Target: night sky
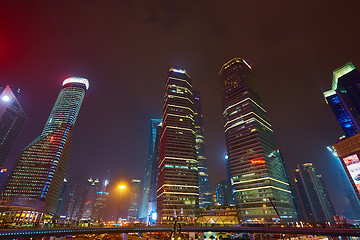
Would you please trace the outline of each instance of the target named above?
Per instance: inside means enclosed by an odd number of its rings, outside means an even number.
[[[161,117],[166,76],[168,68],[172,65],[183,66],[191,76],[194,88],[201,90],[204,120],[207,160],[212,188],[217,182],[226,178],[225,163],[222,156],[226,150],[221,105],[221,97],[218,73],[223,64],[234,57],[244,58],[254,69],[257,86],[273,126],[278,145],[282,152],[288,171],[294,169],[298,163],[313,162],[318,173],[322,175],[338,213],[349,210],[335,177],[338,164],[325,148],[343,134],[329,106],[324,103],[323,92],[331,88],[332,71],[350,61],[360,69],[359,1],[353,1],[150,1],[99,1],[1,1],[0,3],[0,84],[19,87],[22,91],[19,100],[29,119],[8,161],[12,164],[21,150],[39,135],[48,117],[65,78],[75,76],[89,78],[90,85],[74,129],[72,146],[71,163],[68,175],[69,182],[85,182],[89,176],[104,178],[110,168],[109,178],[115,187],[120,181],[129,183],[132,178],[142,179],[144,175],[149,119]],[[127,216],[126,205],[124,200],[122,217]],[[111,190],[113,203],[117,193]],[[114,212],[116,204],[110,206]]]

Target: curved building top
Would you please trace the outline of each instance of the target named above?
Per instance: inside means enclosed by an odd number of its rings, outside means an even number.
[[[231,65],[235,63],[243,63],[247,66],[252,70],[252,67],[242,58],[234,58],[224,64],[221,68],[219,74],[220,76],[222,72]]]
[[[85,78],[75,77],[71,77],[66,79],[63,82],[62,86],[67,85],[65,84],[71,83],[84,84],[86,88],[87,91],[89,87],[89,81]]]
[[[187,76],[187,77],[191,79],[191,78],[185,69],[178,67],[170,67],[169,70],[169,72],[175,72],[173,73],[183,74]]]

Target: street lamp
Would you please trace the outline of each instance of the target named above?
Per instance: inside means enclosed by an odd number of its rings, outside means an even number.
[[[118,206],[117,217],[115,223],[116,225],[118,222],[120,211],[120,206],[122,193],[125,188],[125,186],[123,185],[119,185],[119,187],[118,187],[120,190],[119,204]]]

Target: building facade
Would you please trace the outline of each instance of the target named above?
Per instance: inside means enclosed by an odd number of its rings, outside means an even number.
[[[162,130],[162,121],[157,127],[156,133],[156,137],[154,150],[154,154],[152,164],[152,171],[150,184],[149,193],[148,210],[150,218],[149,219],[151,223],[155,223],[157,219],[157,189],[158,175],[159,155],[160,141]]]
[[[234,205],[233,197],[232,192],[232,188],[230,182],[226,180],[222,180],[224,181],[221,181],[215,185],[216,195],[216,201],[217,205]]]
[[[333,146],[334,149],[342,165],[356,195],[357,199],[350,204],[358,209],[359,208],[360,192],[360,163],[359,159],[360,155],[360,89],[360,73],[351,62],[333,71],[332,89],[323,93],[326,101],[332,109],[335,116],[342,129],[345,134],[345,137],[341,137]]]
[[[55,214],[59,216],[64,216],[64,207],[66,207],[65,203],[66,205],[67,198],[69,194],[69,187],[70,187],[68,182],[67,181],[65,177],[64,180],[59,196],[55,211]]]
[[[83,194],[82,201],[83,199],[81,215],[80,219],[83,220],[91,220],[92,212],[93,214],[93,208],[95,203],[96,193],[100,191],[101,186],[100,185],[100,181],[98,178],[94,179],[90,177],[87,181],[87,182],[84,189],[85,190]]]
[[[94,200],[94,204],[91,218],[92,220],[102,222],[103,220],[104,210],[106,206],[107,198],[108,200],[109,190],[108,192],[109,181],[107,180],[105,180],[99,189],[99,190],[101,190],[96,192]]]
[[[326,101],[331,108],[335,116],[344,132],[346,137],[352,136],[360,132],[360,85],[359,87],[360,79],[360,73],[351,62],[349,62],[343,66],[333,71],[332,89],[323,93]]]
[[[334,148],[342,164],[342,165],[358,199],[360,202],[360,133],[355,135],[347,138],[342,139],[333,145]],[[353,204],[359,204],[358,203],[351,203]]]
[[[301,220],[308,222],[334,222],[335,211],[331,202],[324,184],[321,178],[321,175],[317,175],[313,166],[312,163],[298,164],[296,169],[293,172],[295,187],[295,192],[298,205],[298,209],[300,214]]]
[[[204,208],[210,205],[215,205],[212,198],[212,194],[210,186],[208,171],[206,161],[205,151],[204,136],[203,117],[201,107],[201,101],[200,92],[197,90],[193,90],[194,100],[194,105],[195,127],[195,137],[196,145],[195,145],[198,164],[199,182],[199,207]]]
[[[139,203],[141,191],[140,192],[141,186],[141,180],[134,179],[131,181],[130,194],[130,203],[128,213],[128,221],[134,222],[135,221],[139,219]]]
[[[2,168],[8,156],[27,121],[27,117],[19,102],[17,98],[20,92],[20,89],[11,87],[8,85],[5,87],[0,87],[0,150],[0,168]]]
[[[175,220],[186,222],[191,222],[195,220],[195,213],[199,205],[198,165],[195,148],[194,100],[191,79],[185,70],[177,68],[170,68],[166,80],[163,112],[162,131],[160,141],[158,176],[157,205],[158,223],[171,223]]]
[[[278,218],[276,212],[269,199],[274,203],[279,213],[284,220],[290,221],[294,221],[297,215],[294,205],[294,200],[287,173],[285,169],[284,163],[276,145],[274,137],[273,130],[255,85],[254,76],[252,68],[244,59],[239,58],[235,58],[224,64],[220,71],[220,80],[222,88],[223,112],[225,123],[224,127],[227,147],[230,180],[232,185],[234,198],[236,204],[239,209],[243,221],[257,221],[272,222]]]
[[[81,78],[68,78],[63,82],[63,86],[42,132],[40,136],[36,139],[23,150],[18,157],[3,192],[2,203],[6,208],[26,208],[35,211],[50,213],[54,213],[60,192],[68,166],[69,166],[72,130],[76,121],[85,93],[89,86],[88,80]]]
[[[143,183],[143,189],[140,210],[139,215],[139,219],[144,220],[148,219],[149,213],[149,205],[150,193],[151,179],[153,178],[152,174],[157,174],[157,165],[153,167],[155,149],[157,128],[162,121],[162,119],[150,119],[150,125],[148,143],[147,154],[145,166],[145,171]],[[152,168],[156,166],[156,169]]]

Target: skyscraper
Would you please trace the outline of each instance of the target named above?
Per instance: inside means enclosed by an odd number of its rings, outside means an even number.
[[[329,104],[345,134],[346,138],[340,138],[333,146],[343,166],[349,180],[357,196],[358,200],[360,200],[360,159],[359,161],[360,153],[360,98],[360,73],[351,62],[333,71],[332,89],[323,93],[328,104]],[[353,205],[358,205],[358,201],[351,203]]]
[[[100,184],[100,180],[98,179],[93,179],[90,177],[85,187],[85,190],[84,195],[82,199],[83,200],[82,207],[82,212],[81,219],[84,220],[90,220],[90,219],[92,215],[93,209],[95,202],[96,194],[101,187]]]
[[[133,221],[138,220],[139,210],[139,204],[141,180],[134,179],[131,181],[130,194],[130,203],[128,213],[128,221]]]
[[[109,195],[108,190],[109,181],[107,180],[105,180],[103,184],[99,190],[101,190],[96,192],[95,196],[93,209],[91,218],[95,221],[103,221],[103,215],[104,209],[106,205],[106,201]]]
[[[233,205],[232,187],[231,186],[230,182],[226,180],[224,180],[219,182],[215,185],[216,195],[216,201],[218,205]]]
[[[149,200],[150,188],[152,176],[153,174],[157,174],[157,165],[155,170],[153,168],[154,155],[155,149],[156,137],[157,129],[158,125],[162,122],[162,119],[150,119],[150,125],[148,143],[146,162],[145,167],[145,171],[143,184],[143,188],[142,197],[139,215],[139,218],[143,220],[147,219],[147,218],[149,214],[148,208],[149,210]]]
[[[344,168],[342,162],[338,157],[333,147],[328,146],[327,148],[331,154],[330,153],[331,158],[329,159],[335,161],[337,172],[336,178],[338,182],[340,187],[344,192],[344,196],[349,204],[349,208],[342,213],[338,213],[339,215],[343,215],[344,216],[348,219],[360,219],[360,202],[352,185],[349,178],[348,178]],[[341,194],[340,191],[339,194]]]
[[[295,184],[295,192],[301,218],[301,220],[308,222],[333,222],[334,220],[335,211],[332,205],[330,200],[326,189],[321,178],[321,175],[317,175],[313,167],[312,163],[298,164],[296,169],[293,171],[293,175]]]
[[[0,168],[2,168],[7,158],[15,143],[23,128],[27,121],[27,117],[25,113],[19,103],[17,99],[20,89],[11,87],[8,85],[4,88],[0,86],[0,136]]]
[[[224,127],[227,147],[229,171],[233,192],[235,202],[244,221],[256,219],[268,222],[274,221],[277,216],[276,212],[269,199],[272,200],[281,216],[284,220],[293,221],[296,217],[296,211],[294,206],[293,197],[287,173],[285,169],[284,163],[276,145],[274,137],[273,130],[255,85],[254,76],[252,68],[244,59],[239,58],[235,58],[224,64],[220,71],[220,78],[222,89],[223,112],[225,123]]]
[[[152,164],[152,171],[150,184],[149,195],[148,210],[149,214],[151,217],[149,220],[153,223],[157,222],[156,221],[157,213],[157,192],[158,174],[159,156],[160,140],[162,129],[162,121],[157,127],[156,133],[156,137],[154,150],[154,154]]]
[[[157,222],[162,223],[168,223],[172,222],[176,219],[186,222],[191,222],[195,216],[195,212],[198,208],[199,204],[198,166],[195,148],[194,102],[191,79],[185,70],[177,68],[170,68],[166,80],[163,112],[162,131],[160,142],[158,187],[157,194],[157,211],[158,215]]]
[[[59,195],[69,163],[70,157],[71,140],[73,127],[76,121],[85,93],[89,86],[88,80],[83,78],[68,78],[63,82],[63,86],[42,132],[40,136],[36,139],[21,152],[11,173],[3,194],[2,202],[11,209],[14,206],[14,211],[19,207],[42,213],[54,213]]]
[[[347,137],[352,136],[360,132],[360,73],[351,62],[349,62],[343,66],[333,71],[332,89],[328,91],[324,92],[324,96],[327,102],[333,111],[336,117],[346,136]]]
[[[59,196],[55,211],[56,215],[60,216],[63,215],[64,211],[64,206],[66,202],[69,192],[69,184],[65,178],[64,179],[64,180]]]
[[[198,162],[199,184],[199,207],[204,208],[209,205],[213,205],[214,204],[212,196],[213,196],[212,192],[211,192],[208,172],[205,153],[204,136],[203,117],[201,107],[200,92],[197,90],[193,90],[194,100],[194,105],[195,127],[195,136],[196,146],[195,144],[197,158]]]

